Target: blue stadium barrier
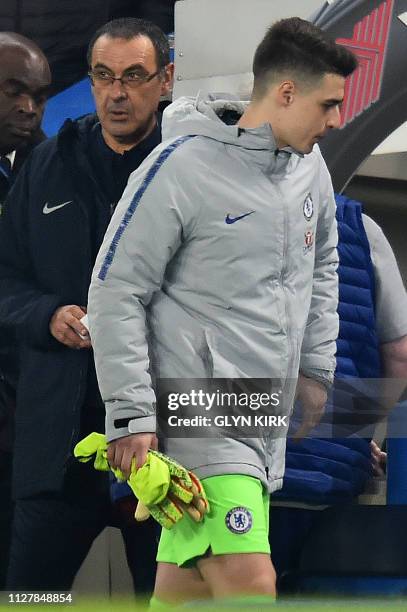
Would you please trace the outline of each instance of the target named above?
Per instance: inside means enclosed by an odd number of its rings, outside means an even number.
[[[95,111],[95,106],[92,94],[89,79],[86,78],[66,89],[50,99],[47,103],[42,124],[43,129],[47,136],[54,136],[67,118],[75,118]]]

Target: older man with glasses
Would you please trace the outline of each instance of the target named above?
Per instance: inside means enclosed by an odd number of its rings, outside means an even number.
[[[107,524],[118,524],[124,534],[129,563],[137,591],[151,587],[145,574],[146,560],[139,554],[139,567],[132,540],[136,527],[126,526],[115,518],[110,500],[108,474],[96,472],[92,466],[74,463],[72,450],[77,441],[93,431],[104,431],[104,407],[98,389],[90,337],[80,321],[86,311],[88,289],[93,265],[111,216],[131,174],[161,140],[159,102],[170,90],[173,73],[166,36],[158,27],[144,20],[127,18],[112,21],[98,30],[89,44],[88,59],[97,112],[75,121],[67,120],[56,137],[45,142],[35,151],[22,171],[5,204],[0,226],[0,322],[17,330],[21,349],[21,371],[18,389],[14,481],[16,504],[7,588],[14,590],[68,590],[93,541]],[[154,539],[152,525],[149,536],[142,526],[135,538],[148,537],[148,543],[140,546],[153,564]]]

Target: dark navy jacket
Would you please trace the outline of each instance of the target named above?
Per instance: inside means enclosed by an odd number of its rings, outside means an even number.
[[[11,452],[13,437],[13,422],[15,410],[15,390],[18,373],[18,355],[16,347],[16,338],[13,330],[9,328],[0,327],[0,454],[3,452]],[[4,203],[11,188],[24,162],[34,147],[45,139],[45,135],[40,128],[35,133],[28,143],[18,149],[16,152],[12,169],[11,174],[8,178],[4,173],[0,172],[0,215]]]
[[[72,304],[85,305],[94,261],[94,244],[100,242],[110,220],[111,205],[89,161],[89,134],[98,119],[92,115],[74,122],[68,120],[57,136],[41,144],[28,159],[7,200],[0,223],[0,325],[7,324],[16,330],[21,348],[17,403],[14,476],[14,491],[17,498],[60,488],[66,467],[71,458],[72,449],[78,438],[80,425],[80,411],[84,401],[89,360],[93,358],[91,351],[70,349],[55,340],[48,329],[51,316],[59,306]]]
[[[364,229],[360,203],[336,195],[337,206],[339,267],[339,306],[340,327],[337,343],[337,360],[336,379],[352,380],[378,378],[381,370],[378,341],[375,326],[375,281],[368,240]],[[274,496],[281,499],[319,504],[327,504],[349,501],[363,491],[367,480],[371,474],[370,446],[368,440],[357,435],[357,428],[349,426],[349,436],[335,437],[335,428],[331,428],[332,436],[324,438],[307,438],[299,443],[287,440],[286,467],[283,489]],[[342,415],[353,407],[352,399],[344,391],[334,391],[332,398],[336,415],[342,408]],[[328,419],[335,419],[332,404],[328,409]],[[349,424],[353,420],[350,413]]]

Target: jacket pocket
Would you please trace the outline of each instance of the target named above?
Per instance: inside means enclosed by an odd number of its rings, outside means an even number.
[[[227,341],[222,337],[217,338],[212,330],[205,328],[204,334],[207,350],[205,358],[205,367],[208,373],[208,377],[213,378],[247,378],[248,374],[243,371],[236,363],[236,359],[237,355],[242,354],[242,349],[236,346],[228,340]]]
[[[174,301],[161,292],[155,299],[149,311],[148,321],[150,332],[149,343],[150,365],[154,378],[205,378],[210,377],[210,362],[207,345],[202,324]]]

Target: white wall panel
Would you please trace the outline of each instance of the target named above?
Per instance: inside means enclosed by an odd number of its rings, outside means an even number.
[[[209,91],[228,91],[232,93],[239,93],[247,88],[250,81],[252,58],[256,47],[271,24],[278,19],[296,15],[308,19],[313,12],[325,3],[320,0],[179,0],[175,6],[175,80],[173,98],[183,95],[195,95],[200,88]]]

